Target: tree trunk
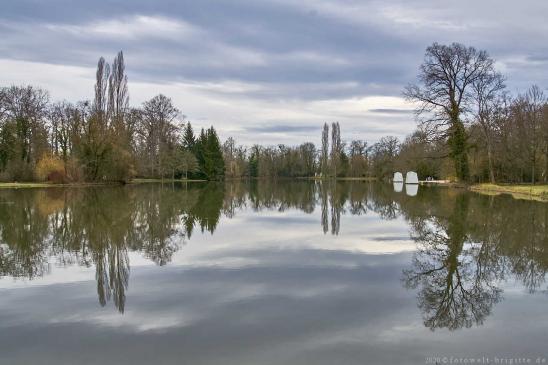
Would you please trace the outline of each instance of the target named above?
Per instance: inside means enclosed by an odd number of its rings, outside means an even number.
[[[532,179],[532,185],[535,185],[535,167],[536,163],[535,158],[533,158],[532,165],[532,176],[531,181]]]
[[[547,183],[548,181],[548,138],[546,138],[545,141],[545,160],[544,179],[544,183]]]
[[[488,161],[489,175],[490,183],[495,184],[495,179],[493,166],[492,157],[492,153],[491,148],[492,150],[491,144],[489,141],[487,147],[488,157]]]
[[[458,120],[454,120],[450,131],[450,135],[448,141],[451,151],[451,155],[453,159],[455,167],[456,176],[459,181],[467,181],[469,176],[468,159],[467,153],[466,138],[466,131],[464,126],[462,122]]]

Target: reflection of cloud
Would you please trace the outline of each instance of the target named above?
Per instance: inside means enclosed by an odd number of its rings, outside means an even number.
[[[422,325],[413,292],[402,290],[400,280],[401,268],[409,264],[410,254],[386,255],[367,255],[349,252],[288,249],[275,252],[267,249],[258,249],[254,251],[232,251],[233,256],[253,255],[258,265],[229,269],[207,266],[137,268],[133,271],[126,314],[118,315],[108,309],[98,309],[92,282],[5,291],[0,306],[0,360],[11,359],[7,363],[40,363],[52,358],[58,363],[96,363],[139,364],[150,363],[152,353],[156,362],[180,363],[182,357],[189,363],[215,364],[274,363],[309,364],[332,364],[341,359],[355,359],[357,363],[420,363],[435,343],[439,352],[455,354],[468,353],[475,343],[488,341],[492,351],[511,347],[517,335],[533,349],[543,349],[546,314],[542,302],[522,293],[500,307],[500,316],[494,315],[487,326],[459,333],[431,332]],[[511,331],[505,331],[514,310],[527,311],[531,316],[520,318],[520,324]],[[32,343],[32,351],[20,351],[22,344]],[[312,264],[318,261],[331,262],[328,266]]]
[[[418,184],[405,184],[406,194],[409,196],[413,197],[417,195],[418,191]]]

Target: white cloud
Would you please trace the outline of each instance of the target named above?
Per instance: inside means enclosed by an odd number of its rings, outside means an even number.
[[[45,28],[52,31],[66,33],[77,36],[92,37],[121,38],[135,40],[146,38],[154,38],[177,39],[186,38],[199,35],[199,30],[187,23],[179,19],[172,19],[160,16],[152,16],[136,15],[136,16],[103,20],[95,21],[79,25],[61,24],[46,24]]]

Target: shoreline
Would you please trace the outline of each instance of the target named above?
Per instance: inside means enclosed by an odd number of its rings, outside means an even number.
[[[137,178],[126,183],[116,182],[89,182],[67,183],[58,184],[45,182],[0,182],[0,189],[9,189],[32,188],[72,188],[85,187],[108,186],[113,186],[134,185],[148,183],[163,183],[186,182],[205,182],[208,180],[182,179],[145,179]]]
[[[486,195],[494,195],[507,194],[516,199],[540,201],[543,202],[548,202],[548,185],[534,185],[512,184],[505,185],[493,184],[484,184],[470,185],[469,190],[478,193]]]
[[[544,184],[535,185],[527,184],[493,184],[489,183],[473,184],[466,184],[442,180],[437,181],[419,181],[420,185],[429,186],[436,186],[454,188],[463,189],[480,194],[487,195],[500,195],[505,194],[510,195],[515,199],[528,200],[533,201],[548,202],[548,185]]]
[[[525,184],[493,184],[489,183],[473,184],[465,184],[447,181],[420,181],[418,184],[426,186],[436,186],[454,188],[463,189],[480,194],[487,195],[497,195],[506,194],[511,196],[516,199],[545,202],[548,202],[548,185],[544,184],[535,185]]]
[[[476,184],[471,185],[453,182],[446,180],[440,180],[436,181],[418,181],[421,186],[435,186],[462,189],[485,195],[498,195],[505,194],[510,195],[516,199],[548,202],[548,185],[504,184],[492,184],[488,183]],[[191,179],[158,179],[136,178],[124,184],[119,182],[87,182],[58,184],[43,182],[0,182],[0,189],[41,188],[76,188],[106,186],[113,186],[134,185],[150,183],[176,183],[207,182],[207,180]],[[361,181],[368,182],[377,180],[374,178],[358,178],[354,177],[330,179],[325,179],[314,177],[294,178],[294,180],[307,180],[320,181],[325,180],[348,181]]]

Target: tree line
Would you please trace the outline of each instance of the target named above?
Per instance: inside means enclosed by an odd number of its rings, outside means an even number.
[[[123,53],[119,51],[111,66],[101,56],[97,66],[94,99],[75,103],[63,102],[51,103],[45,90],[31,86],[14,86],[0,88],[0,179],[6,181],[22,181],[47,180],[55,182],[102,181],[116,181],[125,182],[134,177],[159,178],[181,176],[212,180],[220,179],[224,174],[224,163],[220,141],[214,127],[202,130],[196,137],[190,123],[185,121],[181,113],[167,96],[160,94],[145,102],[139,107],[130,107],[128,86]]]
[[[415,113],[419,122],[416,130],[402,141],[391,135],[369,145],[363,138],[343,142],[339,123],[324,124],[321,133],[321,144],[318,149],[311,141],[295,146],[280,144],[276,146],[241,146],[231,136],[222,144],[213,126],[196,134],[191,125],[166,95],[158,95],[136,107],[129,107],[129,95],[123,53],[119,52],[111,66],[102,58],[98,61],[93,100],[75,103],[63,102],[51,103],[47,91],[31,86],[0,87],[0,181],[48,180],[58,182],[85,181],[127,181],[135,177],[158,178],[186,178],[216,180],[225,178],[370,177],[389,179],[395,171],[417,171],[419,178],[442,178],[467,182],[548,182],[548,99],[539,86],[531,86],[526,92],[513,96],[506,90],[505,78],[496,68],[495,60],[485,51],[455,43],[446,46],[435,43],[426,49],[424,61],[420,67],[417,82],[406,87],[403,94],[415,107]]]

